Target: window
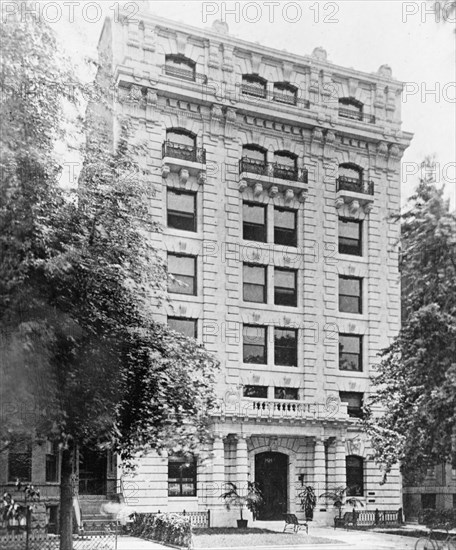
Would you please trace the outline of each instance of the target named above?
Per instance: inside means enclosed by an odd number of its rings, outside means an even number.
[[[195,81],[195,70],[196,64],[193,60],[189,59],[182,55],[168,54],[165,58],[165,74],[186,80]]]
[[[274,328],[274,364],[281,366],[297,366],[297,329],[290,329]]]
[[[338,249],[339,253],[362,256],[362,222],[360,221],[343,218],[339,218],[339,234]]]
[[[180,294],[195,295],[197,294],[196,278],[196,257],[174,254],[169,253],[168,256],[168,272],[177,280],[168,282],[168,292]]]
[[[297,305],[297,272],[294,270],[282,268],[274,268],[274,305],[280,305],[296,307]]]
[[[244,264],[243,269],[243,301],[262,303],[267,303],[267,291],[266,278],[267,268],[263,266]]]
[[[254,325],[243,325],[243,362],[248,363],[267,364],[267,343],[266,339],[267,329],[268,328]]]
[[[58,529],[59,509],[58,505],[46,505],[47,527],[47,532],[51,534],[58,534]]]
[[[341,401],[347,403],[348,416],[358,418],[363,418],[363,413],[362,409],[363,405],[363,393],[359,392],[339,392],[339,396]]]
[[[196,232],[197,229],[196,224],[196,195],[197,194],[168,189],[167,194],[167,221],[168,227],[181,230]]]
[[[285,151],[281,151],[274,154],[274,177],[296,181],[297,179],[297,157],[293,154]]]
[[[274,390],[274,397],[275,399],[284,400],[298,400],[298,388],[279,387],[275,387]]]
[[[168,324],[169,328],[186,336],[192,338],[197,338],[197,320],[193,319],[178,317],[168,317]]]
[[[295,247],[297,246],[297,211],[286,209],[276,207],[274,210],[274,243],[276,244]]]
[[[358,456],[352,455],[346,456],[346,474],[347,496],[364,496],[364,469],[363,458]]]
[[[162,153],[162,157],[170,157],[193,162],[205,162],[205,151],[201,149],[196,149],[196,137],[193,133],[183,129],[173,128],[166,131],[166,140],[163,146]]]
[[[243,202],[243,239],[260,242],[266,242],[266,206]]]
[[[18,479],[21,481],[31,481],[32,467],[32,442],[31,438],[25,435],[17,435],[12,437],[11,441],[8,447],[8,480],[14,482]]]
[[[296,105],[297,99],[297,88],[289,83],[283,82],[275,82],[273,90],[273,100],[278,102],[287,104],[292,105]]]
[[[168,460],[168,496],[173,497],[189,497],[196,496],[197,471],[196,460],[194,457],[184,458],[186,457],[170,457]]]
[[[258,398],[267,398],[268,394],[268,386],[250,385],[246,385],[243,389],[243,397]]]
[[[57,482],[58,480],[59,450],[59,446],[57,442],[53,441],[54,442],[48,441],[47,444],[46,462],[45,469],[45,482]]]
[[[339,165],[338,173],[340,178],[351,180],[355,182],[361,182],[363,177],[363,172],[362,168],[357,165],[352,164],[348,163],[344,163]]]
[[[345,118],[353,120],[363,120],[363,104],[360,102],[353,98],[339,98],[339,116]]]
[[[242,149],[242,157],[240,163],[240,173],[244,172],[248,172],[257,174],[262,175],[267,175],[266,149],[255,145],[245,145]]]
[[[362,336],[345,334],[339,334],[339,370],[356,371],[362,371]]]
[[[256,75],[243,74],[242,77],[242,81],[241,90],[243,94],[255,97],[266,98],[266,80]]]
[[[362,279],[354,277],[343,276],[339,276],[339,312],[356,313],[362,313]]]
[[[425,493],[421,494],[421,507],[423,510],[426,509],[431,509],[435,510],[436,508],[436,494],[434,493]]]

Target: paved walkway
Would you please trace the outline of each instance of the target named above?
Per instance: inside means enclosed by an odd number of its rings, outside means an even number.
[[[154,542],[144,540],[139,538],[122,536],[118,538],[118,542],[117,549],[120,550],[165,550],[163,549],[169,550],[169,547],[158,544]]]

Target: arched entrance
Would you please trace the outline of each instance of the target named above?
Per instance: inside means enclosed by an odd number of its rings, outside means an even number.
[[[259,508],[257,520],[283,520],[283,514],[287,512],[288,492],[288,456],[282,453],[276,452],[264,452],[255,455],[255,480],[263,494],[264,501],[263,505]]]

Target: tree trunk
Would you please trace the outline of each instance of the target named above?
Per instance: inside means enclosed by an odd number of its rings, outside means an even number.
[[[73,449],[70,447],[62,451],[61,468],[60,501],[60,550],[73,550],[73,539],[72,539],[73,527],[73,483],[72,479],[73,469]]]

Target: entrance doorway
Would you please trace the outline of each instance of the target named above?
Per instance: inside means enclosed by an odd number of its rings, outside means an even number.
[[[103,451],[93,450],[85,448],[81,448],[79,451],[79,495],[106,495],[107,467],[107,452]]]
[[[258,520],[283,520],[283,513],[287,513],[288,491],[288,456],[282,453],[276,452],[266,452],[255,455],[255,481],[262,493],[264,501],[258,512]]]

